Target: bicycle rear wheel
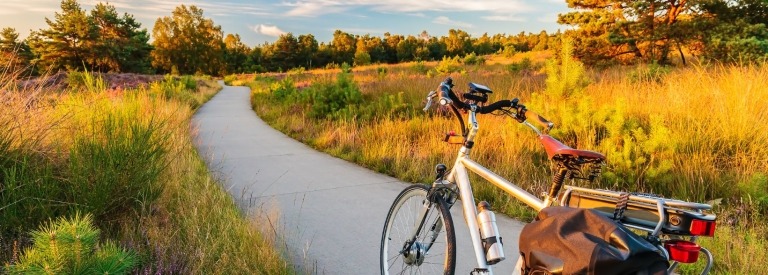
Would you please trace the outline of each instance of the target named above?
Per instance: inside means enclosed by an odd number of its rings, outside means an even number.
[[[453,223],[447,204],[441,196],[437,197],[434,202],[429,202],[427,197],[428,189],[422,185],[412,185],[403,190],[394,202],[389,211],[382,235],[380,261],[381,274],[453,274],[455,267],[455,239]],[[428,208],[423,220],[418,220],[426,204]],[[412,234],[417,226],[422,226],[415,238]]]

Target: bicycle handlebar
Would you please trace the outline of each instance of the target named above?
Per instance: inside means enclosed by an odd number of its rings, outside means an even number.
[[[436,96],[438,96],[440,105],[451,105],[459,109],[470,111],[474,111],[480,114],[488,114],[509,107],[516,109],[515,118],[521,123],[525,122],[528,118],[532,118],[536,123],[550,131],[554,124],[535,112],[528,111],[524,105],[517,103],[519,102],[517,98],[510,100],[501,100],[485,106],[481,106],[471,105],[464,102],[452,91],[452,79],[449,77],[439,85],[439,92],[431,91],[427,97],[427,104],[424,110],[426,111],[432,104],[432,99]]]

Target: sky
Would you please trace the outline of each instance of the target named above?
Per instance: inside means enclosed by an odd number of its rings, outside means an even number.
[[[565,0],[285,0],[204,0],[184,1],[160,0],[114,0],[108,1],[80,0],[81,7],[89,11],[97,2],[108,2],[116,7],[119,13],[131,13],[150,33],[158,17],[170,16],[173,9],[181,4],[198,6],[204,10],[204,16],[213,20],[215,24],[220,25],[225,34],[236,33],[240,35],[244,43],[251,46],[275,41],[280,34],[291,32],[296,35],[312,33],[319,42],[330,42],[334,31],[338,29],[352,34],[382,36],[386,32],[405,35],[416,35],[425,30],[433,36],[446,36],[449,29],[463,29],[476,38],[486,32],[490,35],[499,33],[516,34],[523,31],[537,33],[543,30],[553,32],[567,27],[556,23],[557,14],[569,11]],[[45,18],[53,19],[55,12],[60,11],[60,0],[0,0],[0,28],[13,27],[25,38],[31,30],[46,28]]]

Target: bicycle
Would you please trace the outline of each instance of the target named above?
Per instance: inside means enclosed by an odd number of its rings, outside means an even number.
[[[473,172],[540,213],[544,208],[558,204],[570,208],[591,209],[627,228],[647,232],[644,240],[656,248],[659,255],[669,262],[668,273],[679,263],[697,262],[700,252],[706,256],[707,262],[702,274],[707,274],[712,267],[713,257],[709,251],[695,243],[697,236],[713,236],[716,216],[703,212],[711,209],[711,205],[668,199],[648,194],[618,192],[563,185],[566,179],[592,180],[599,176],[606,157],[597,152],[573,149],[544,133],[528,121],[536,123],[548,132],[555,124],[528,109],[516,99],[499,101],[486,105],[491,90],[486,86],[470,83],[468,93],[463,94],[463,102],[453,91],[452,79],[448,78],[440,84],[438,90],[428,93],[425,111],[429,110],[436,96],[440,105],[451,109],[461,127],[462,135],[446,134],[445,142],[463,144],[450,172],[443,163],[436,166],[436,179],[430,187],[418,184],[407,187],[397,197],[389,210],[382,234],[380,262],[381,273],[435,273],[454,274],[456,261],[455,234],[450,209],[459,199],[468,228],[477,264],[471,274],[493,274],[492,266],[505,259],[501,247],[502,243],[495,222],[495,216],[486,202],[482,202],[476,207],[468,172]],[[554,176],[548,193],[542,200],[472,160],[470,156],[479,127],[476,115],[496,112],[506,115],[531,128],[541,141],[549,159],[555,163]],[[519,255],[514,272],[523,272],[525,258]],[[470,127],[467,128],[459,110],[466,110]]]

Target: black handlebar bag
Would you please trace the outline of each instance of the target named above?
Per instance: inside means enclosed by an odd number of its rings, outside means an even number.
[[[523,274],[595,274],[599,275],[616,274],[667,274],[666,270],[669,264],[660,253],[659,249],[637,235],[608,218],[592,210],[575,208],[559,207],[548,207],[541,211],[534,222],[526,225],[521,232],[519,246],[524,261]]]

